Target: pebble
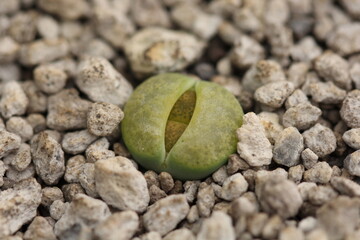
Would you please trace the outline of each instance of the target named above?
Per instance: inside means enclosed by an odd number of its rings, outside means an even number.
[[[329,240],[342,239],[348,234],[354,231],[359,224],[360,220],[358,213],[360,206],[360,202],[358,198],[351,199],[347,197],[341,196],[330,201],[317,210],[316,214],[318,221],[320,227],[322,227],[328,237]]]
[[[268,214],[264,213],[256,213],[254,214],[249,216],[249,217],[247,220],[247,228],[251,235],[256,237],[260,236],[265,225],[269,217]]]
[[[0,39],[0,63],[9,63],[13,62],[16,58],[20,47],[19,46],[11,37],[3,37],[1,38]]]
[[[255,91],[254,98],[259,102],[269,107],[276,108],[280,108],[283,104],[285,101],[291,94],[295,89],[293,84],[291,82],[285,81],[276,81],[278,82],[274,82],[266,84],[260,87]]]
[[[197,240],[217,240],[221,239],[234,240],[236,239],[235,236],[234,228],[232,226],[232,221],[230,217],[224,213],[220,211],[214,211],[210,218],[205,219],[202,223],[201,226],[200,230],[197,236]]]
[[[232,64],[236,66],[237,68],[244,69],[248,68],[252,65],[265,58],[265,53],[263,47],[254,39],[245,35],[242,35],[234,41],[234,46],[230,53],[230,57]]]
[[[30,113],[42,113],[46,111],[47,109],[48,98],[47,97],[36,85],[33,81],[26,81],[22,83],[23,92],[24,91],[28,99],[29,103],[27,106],[27,112]]]
[[[97,139],[97,136],[93,135],[86,130],[82,130],[80,131],[70,132],[65,134],[63,138],[61,143],[63,150],[67,153],[72,154],[74,155],[79,154],[85,151],[89,145]]]
[[[5,239],[5,237],[13,234],[21,228],[25,224],[32,220],[37,214],[37,209],[40,204],[41,200],[41,187],[33,177],[15,184],[14,187],[0,192],[0,237]]]
[[[162,2],[158,0],[145,0],[147,1],[139,0],[134,0],[130,9],[130,13],[133,21],[138,25],[142,27],[155,26],[167,27],[168,29],[171,25],[171,23],[169,15],[165,8],[163,6]]]
[[[72,183],[70,184],[65,184],[61,187],[62,193],[63,191],[64,197],[66,202],[71,202],[77,196],[75,195],[81,194],[85,194],[85,192],[84,190],[79,183]]]
[[[331,178],[333,170],[327,162],[318,162],[311,168],[305,171],[304,176],[304,181],[313,182],[323,184],[325,184],[329,182]]]
[[[161,189],[157,186],[156,185],[152,185],[149,187],[150,203],[151,204],[152,204],[163,198],[165,198],[167,196],[166,192]]]
[[[70,0],[39,0],[38,2],[38,6],[43,10],[49,13],[54,14],[64,19],[69,20],[75,20],[80,18],[81,17],[88,15],[89,7],[89,3],[85,0],[81,0],[74,2]]]
[[[119,124],[124,117],[124,113],[120,108],[113,104],[101,102],[102,103],[94,103],[90,108],[87,117],[87,128],[90,133],[97,136],[107,136],[111,134],[114,130],[118,128]]]
[[[293,46],[292,47],[290,51],[291,51],[291,57],[295,60],[302,62],[310,62],[315,59],[319,56],[321,55],[322,51],[321,47],[318,46],[314,38],[310,36],[307,36],[299,41],[298,43]]]
[[[258,116],[265,130],[266,136],[272,145],[275,144],[276,139],[277,139],[283,130],[284,129],[282,125],[280,123],[279,115],[275,113],[269,112],[262,112],[258,114]]]
[[[194,235],[189,229],[185,228],[182,228],[175,230],[169,233],[165,236],[164,236],[163,240],[184,240],[182,239],[190,240],[194,240],[196,239]]]
[[[104,159],[115,157],[115,153],[113,151],[109,150],[108,149],[110,144],[108,140],[105,138],[100,138],[88,146],[85,152],[86,160],[88,162],[93,163],[99,160]]]
[[[130,62],[131,67],[135,74],[145,76],[161,72],[180,71],[196,60],[201,55],[204,48],[204,43],[195,38],[194,36],[187,33],[159,28],[152,27],[150,28],[146,28],[141,30],[132,36],[126,43],[125,48],[125,52]]]
[[[99,223],[103,221],[111,215],[110,211],[107,205],[103,201],[96,199],[90,197],[83,194],[78,194],[73,200],[67,208],[65,212],[62,216],[56,223],[54,229],[56,236],[58,237],[70,230],[73,227],[77,225],[82,225],[86,227],[94,227]]]
[[[288,127],[283,130],[280,134],[276,141],[273,150],[273,160],[277,163],[284,166],[291,167],[296,165],[300,163],[300,155],[304,148],[304,141],[303,137],[297,129],[293,127]]]
[[[256,183],[258,190],[255,191],[260,203],[265,212],[270,214],[274,213],[279,215],[283,218],[287,218],[295,216],[298,212],[303,202],[299,191],[298,191],[295,183],[282,177],[277,176],[271,177],[271,176],[266,178],[266,182],[265,182],[259,186]],[[257,183],[260,180],[257,176]]]
[[[63,89],[66,83],[67,79],[67,75],[64,70],[61,69],[57,67],[50,65],[41,65],[34,69],[34,79],[35,83],[39,89],[45,93],[49,94],[53,94],[58,92]]]
[[[69,183],[76,183],[80,182],[79,178],[80,174],[82,171],[83,166],[85,163],[86,162],[84,156],[80,155],[76,155],[68,159],[66,163],[66,168],[64,176],[65,181]]]
[[[307,130],[302,134],[304,138],[304,142],[306,147],[310,148],[318,157],[323,157],[335,151],[336,147],[336,138],[332,130],[327,127],[326,127],[321,124],[317,123],[316,125],[311,128]]]
[[[59,31],[60,31],[58,22],[52,17],[48,16],[41,16],[43,17],[39,17],[37,21],[37,30],[40,36],[41,35],[43,38],[48,39],[55,39],[59,37]]]
[[[288,227],[282,229],[279,234],[279,240],[304,240],[304,234],[301,230],[297,228],[292,226],[288,226]]]
[[[101,198],[107,203],[121,210],[132,210],[138,212],[142,212],[147,208],[150,198],[145,178],[139,171],[135,169],[133,165],[129,159],[122,157],[115,157],[109,159],[97,161],[95,164],[95,177],[96,189]]]
[[[321,115],[322,111],[317,107],[314,106],[309,103],[305,102],[306,103],[301,103],[297,105],[286,110],[286,111],[283,116],[282,121],[282,122],[285,127],[289,127],[291,126],[295,127],[299,130],[305,130],[309,128],[314,125]]]
[[[132,211],[128,210],[126,211],[114,213],[105,220],[97,225],[94,229],[94,235],[97,239],[102,240],[129,240],[135,234],[138,229],[139,225],[139,218],[137,214]]]
[[[352,22],[354,23],[343,24],[337,27],[330,35],[327,39],[327,45],[335,51],[341,55],[348,55],[357,52],[359,52],[360,48],[359,44],[360,24],[357,22]]]
[[[302,162],[305,168],[308,169],[312,168],[318,161],[318,156],[309,148],[307,148],[302,151],[301,156]]]
[[[360,148],[360,128],[354,128],[347,131],[343,134],[342,138],[347,145],[354,149],[359,150]]]
[[[11,167],[8,168],[6,172],[6,176],[8,180],[12,181],[14,183],[27,179],[34,177],[35,173],[35,169],[33,164],[30,164],[29,166],[22,171],[18,171],[15,169]]]
[[[96,190],[95,177],[95,167],[93,163],[85,163],[82,168],[82,170],[79,175],[79,180],[81,185],[84,189],[87,195],[88,195],[95,198],[96,197],[98,197],[98,194]]]
[[[50,224],[44,217],[38,216],[34,218],[34,219],[28,227],[24,235],[24,240],[36,240],[34,239],[43,240],[56,240],[56,237],[54,233],[53,228]]]
[[[10,154],[4,158],[4,162],[10,162],[11,167],[18,171],[23,171],[28,167],[31,162],[31,154],[30,147],[28,144],[22,143],[17,151],[11,154]]]
[[[143,216],[144,226],[149,231],[155,231],[159,233],[163,236],[175,228],[178,223],[184,219],[187,215],[189,211],[189,206],[186,200],[185,195],[181,194],[175,194],[177,195],[172,195],[162,199],[151,205],[147,211]]]
[[[352,128],[360,128],[360,90],[353,90],[348,93],[343,102],[342,105],[340,112],[341,117],[346,124],[348,126]]]
[[[51,185],[56,184],[64,174],[65,170],[65,166],[64,153],[62,149],[60,144],[46,133],[43,132],[38,135],[32,139],[31,144],[31,151],[34,165],[37,173],[40,177],[46,184]]]
[[[41,205],[48,208],[52,205],[53,202],[58,200],[62,202],[64,201],[64,199],[63,192],[57,187],[45,187],[40,191],[42,192]]]
[[[172,177],[169,173],[165,172],[161,172],[158,176],[161,189],[166,193],[170,192],[174,187],[174,181]]]
[[[11,19],[10,25],[8,29],[8,34],[16,41],[20,43],[26,43],[30,42],[34,40],[36,36],[36,26],[37,18],[39,17],[39,13],[33,10],[29,10],[31,11],[23,12],[19,12],[14,15]]]
[[[295,166],[290,167],[288,172],[289,176],[288,175],[289,180],[290,180],[296,183],[297,184],[299,184],[301,181],[302,180],[305,169],[303,165],[300,164]]]
[[[326,51],[315,60],[315,68],[318,74],[326,81],[331,81],[339,87],[347,90],[351,89],[351,79],[349,73],[349,66],[347,61],[340,56],[330,51]]]
[[[97,102],[102,102],[109,103],[122,106],[127,102],[133,90],[133,88],[129,82],[104,58],[100,57],[89,57],[81,61],[79,65],[79,72],[75,82],[79,89],[87,95],[92,101]]]
[[[67,56],[69,52],[69,44],[65,39],[59,38],[57,39],[51,39],[39,40],[23,45],[22,46],[19,53],[19,60],[23,65],[28,66],[33,66],[38,64],[51,62],[60,58]]]
[[[332,82],[318,82],[314,83],[309,84],[309,92],[311,97],[314,102],[326,104],[337,104],[342,103],[342,102],[346,96],[346,91],[338,87]]]
[[[333,188],[339,192],[340,194],[349,196],[350,197],[359,197],[360,195],[360,185],[355,182],[349,179],[342,177],[332,177],[330,182]]]
[[[31,125],[23,118],[19,117],[11,117],[6,123],[6,127],[7,131],[11,132],[21,137],[22,142],[28,142],[33,136],[33,129]]]
[[[60,200],[55,200],[50,206],[49,211],[50,215],[53,219],[57,221],[58,220],[62,217],[65,212],[67,207],[68,207],[67,204]]]
[[[209,217],[215,204],[215,195],[213,187],[210,185],[205,184],[207,183],[203,183],[200,187],[197,193],[197,198],[196,205],[198,209],[199,215],[202,217]]]
[[[198,192],[198,188],[200,184],[200,181],[186,181],[183,185],[184,189],[184,193],[188,202],[188,203],[192,203],[195,199]]]
[[[58,131],[86,128],[87,122],[86,124],[87,114],[88,110],[91,105],[89,101],[81,99],[77,90],[73,89],[67,89],[61,91],[58,93],[49,97],[48,105],[47,126]]]
[[[26,111],[26,109],[29,103],[29,100],[18,82],[14,81],[9,81],[11,82],[7,82],[2,85],[1,94],[2,96],[0,102],[0,112],[4,118],[8,119],[9,118],[15,115],[23,115]]]
[[[350,174],[356,176],[360,176],[360,150],[358,150],[350,154],[345,158],[344,163],[344,167],[349,173]]]
[[[8,132],[4,130],[0,130],[0,158],[6,157],[8,155],[16,151],[21,145],[21,138],[18,136],[12,133]]]
[[[246,170],[250,168],[250,167],[244,160],[240,158],[238,154],[233,154],[229,156],[228,163],[226,167],[227,173],[228,175],[235,174],[237,171],[242,170]]]
[[[221,18],[215,15],[206,13],[199,7],[195,4],[179,4],[173,8],[171,12],[171,16],[174,22],[182,28],[195,34],[204,40],[208,40],[213,37],[216,33],[221,23]]]
[[[20,7],[20,2],[19,0],[16,0],[12,1],[2,1],[1,3],[1,7],[0,14],[7,14],[16,12]]]
[[[313,190],[309,192],[308,199],[309,202],[314,205],[320,206],[324,204],[332,199],[336,198],[338,195],[336,191],[330,186],[324,186],[320,185],[312,189]]]
[[[350,75],[354,84],[356,89],[360,89],[360,63],[357,63],[353,64],[350,70]]]
[[[226,166],[223,166],[221,167],[216,171],[212,174],[212,178],[214,181],[215,182],[220,185],[223,185],[224,182],[229,176],[227,172],[227,170]]]
[[[286,99],[285,104],[285,108],[288,109],[292,107],[294,107],[300,104],[301,103],[305,103],[309,102],[309,101],[305,93],[300,89],[297,89]]]
[[[246,192],[248,188],[248,184],[247,182],[241,173],[236,173],[225,180],[221,189],[221,198],[228,201],[231,201],[239,197],[244,193]]]
[[[260,166],[269,165],[273,156],[272,151],[271,145],[269,141],[266,137],[265,130],[258,117],[255,113],[251,112],[244,115],[243,119],[243,123],[242,127],[237,130],[237,134],[239,141],[237,146],[237,150],[241,158],[245,160],[250,166]]]

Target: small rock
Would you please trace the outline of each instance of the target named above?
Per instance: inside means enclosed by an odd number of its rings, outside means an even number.
[[[121,157],[115,157],[109,159],[97,161],[95,164],[95,175],[96,189],[100,196],[109,204],[121,210],[133,210],[137,212],[143,212],[148,205],[150,199],[145,178],[139,171],[135,169],[132,163],[128,159]]]
[[[42,189],[42,194],[41,205],[42,205],[46,207],[50,207],[53,202],[57,200],[64,202],[64,197],[62,191],[57,187],[46,187]]]
[[[322,77],[327,81],[331,81],[340,87],[347,90],[351,89],[351,79],[349,73],[349,66],[346,60],[336,54],[329,51],[327,51],[324,53],[315,60],[315,68],[318,74]]]
[[[22,115],[24,114],[29,103],[29,100],[18,82],[14,81],[10,81],[3,84],[2,87],[1,92],[0,90],[2,96],[0,102],[0,111],[3,117],[7,119],[15,115]]]
[[[8,155],[16,151],[21,145],[21,138],[18,136],[12,133],[8,132],[4,130],[0,130],[0,158],[6,157]]]
[[[138,238],[134,238],[131,240],[162,240],[160,233],[153,231],[151,231],[142,235]]]
[[[83,130],[79,131],[67,133],[66,133],[63,138],[61,144],[63,148],[63,150],[67,153],[75,155],[84,152],[89,145],[97,139],[97,136],[91,134],[86,130]]]
[[[358,150],[350,154],[345,158],[344,163],[344,167],[351,175],[360,176],[360,150]]]
[[[79,183],[70,183],[72,184],[67,184],[63,185],[61,189],[64,195],[65,201],[68,202],[72,202],[76,196],[76,195],[81,194],[85,194],[85,192],[84,190]]]
[[[298,226],[304,233],[309,232],[313,230],[317,225],[317,219],[313,217],[310,216],[310,217],[303,218],[301,221],[300,220]]]
[[[55,39],[59,37],[59,25],[57,21],[52,17],[48,16],[41,16],[37,21],[37,30],[40,36],[44,38],[45,39]]]
[[[360,24],[357,22],[352,22],[347,24],[343,24],[339,26],[332,32],[331,33],[327,39],[327,45],[335,51],[339,53],[341,55],[349,55],[356,52],[359,52],[360,49],[359,44]]]
[[[279,240],[304,240],[304,233],[299,229],[295,227],[290,226],[281,230],[279,236]]]
[[[308,201],[312,204],[320,206],[324,204],[332,199],[336,198],[339,195],[329,186],[317,186],[310,191],[308,195]]]
[[[42,132],[31,140],[31,151],[34,165],[37,173],[44,182],[49,185],[52,185],[57,183],[63,175],[65,171],[65,166],[64,153],[59,143],[51,137],[45,132]]]
[[[248,230],[251,234],[252,235],[256,237],[259,237],[269,217],[266,213],[256,213],[254,214],[249,216],[249,217],[247,220],[247,228]]]
[[[164,198],[168,195],[164,191],[157,186],[156,185],[152,185],[149,187],[150,203],[151,204],[152,204],[163,198]]]
[[[111,134],[119,125],[124,116],[124,114],[120,108],[115,105],[108,103],[94,103],[90,108],[88,113],[87,120],[87,127],[90,133],[97,136],[107,136]]]
[[[83,166],[85,163],[86,162],[84,157],[82,155],[78,155],[68,159],[66,163],[66,168],[64,178],[68,183],[76,183],[80,182],[79,178],[80,174],[82,171]]]
[[[230,208],[230,216],[235,220],[237,220],[243,216],[249,216],[256,213],[258,210],[257,206],[248,199],[244,197],[240,197],[232,201]]]
[[[94,234],[97,239],[102,240],[129,240],[135,234],[138,229],[139,223],[139,219],[138,215],[134,212],[129,210],[127,211],[119,212],[115,213],[110,216],[104,221],[97,225],[94,230]]]
[[[81,17],[88,15],[89,9],[89,3],[85,0],[76,1],[76,3],[70,0],[39,0],[38,2],[38,6],[43,10],[49,13],[54,14],[66,20],[75,20],[80,18]]]
[[[80,90],[86,94],[92,101],[99,102],[104,102],[113,104],[123,106],[129,98],[131,94],[133,89],[131,85],[105,58],[97,57],[89,57],[80,62],[79,67],[79,71],[78,75],[76,79],[76,83]],[[113,110],[111,108],[106,110]]]
[[[113,59],[116,55],[115,51],[114,50],[111,45],[110,45],[105,41],[101,39],[95,38],[93,39],[87,43],[83,51],[84,56],[100,57],[104,58],[108,60]]]
[[[57,221],[58,220],[62,217],[66,210],[67,206],[67,204],[60,200],[55,200],[50,206],[49,211],[50,215],[53,219]]]
[[[167,193],[171,190],[173,189],[174,185],[174,181],[172,177],[169,173],[165,172],[161,172],[159,175],[159,180],[161,189],[165,191],[165,193]]]
[[[56,39],[47,39],[34,41],[30,43],[21,46],[19,57],[19,61],[26,66],[31,66],[43,63],[47,63],[65,56],[69,53],[69,44],[65,39],[60,38]]]
[[[186,200],[185,195],[179,194],[175,195],[171,195],[158,201],[151,206],[149,208],[143,217],[144,224],[145,228],[149,231],[154,231],[159,232],[162,236],[175,228],[178,223],[186,217],[189,211],[189,206]]]
[[[240,158],[238,154],[233,154],[229,156],[228,163],[226,167],[227,173],[229,175],[235,174],[238,170],[246,170],[250,168],[250,167],[244,160]],[[215,178],[214,181],[216,181]]]
[[[125,47],[125,52],[130,62],[132,70],[138,75],[148,75],[161,72],[180,71],[197,59],[202,53],[204,47],[204,43],[198,40],[193,36],[187,33],[152,27],[150,28],[146,28],[138,32],[127,41]]]
[[[222,198],[228,201],[231,201],[239,197],[244,193],[246,192],[248,188],[248,184],[244,177],[239,173],[236,173],[225,180],[221,190],[221,198]]]
[[[83,225],[89,227],[94,227],[99,223],[103,221],[111,215],[110,211],[107,205],[103,201],[92,198],[87,196],[83,194],[78,194],[73,200],[68,207],[63,215],[55,225],[54,229],[56,236],[60,236],[70,229],[78,224]]]
[[[332,130],[318,123],[317,124],[308,130],[306,130],[303,134],[305,146],[309,148],[319,157],[323,157],[335,151],[336,147],[336,138]]]
[[[314,189],[318,186],[315,183],[311,182],[302,182],[297,186],[300,194],[304,202],[308,200],[309,198],[310,193],[314,191]]]
[[[187,218],[186,218],[189,223],[194,223],[200,218],[197,206],[195,205],[191,206],[191,207],[187,216]]]
[[[22,87],[26,95],[29,100],[29,103],[27,107],[27,112],[30,113],[42,113],[46,111],[47,109],[48,99],[46,95],[37,87],[34,81],[29,80],[22,83]]]
[[[92,197],[98,197],[98,194],[96,190],[95,179],[95,167],[93,163],[85,163],[82,168],[82,170],[79,175],[79,180],[81,185],[85,190],[86,194]]]
[[[87,114],[88,110],[91,105],[89,101],[84,100],[79,97],[79,93],[74,89],[67,89],[61,91],[58,93],[49,97],[48,107],[47,124],[50,128],[61,131],[66,130],[78,129],[85,128],[87,123],[86,124]]]
[[[33,136],[33,129],[31,125],[23,118],[19,117],[11,117],[6,123],[6,128],[8,131],[13,133],[21,137],[22,141],[22,142],[26,142],[30,140]]]
[[[279,119],[279,115],[275,113],[267,112],[261,112],[258,116],[265,130],[266,136],[269,140],[271,144],[275,144],[276,139],[277,139],[283,130],[284,129],[282,125],[280,124]]]
[[[88,147],[87,148],[85,152],[87,162],[94,163],[99,160],[106,159],[110,158],[115,157],[115,153],[112,151],[108,150],[108,149],[110,145],[109,141],[105,138],[100,138],[94,142]]]
[[[28,167],[31,162],[31,156],[30,147],[28,144],[22,143],[17,151],[5,157],[4,160],[6,162],[10,162],[10,164],[15,170],[19,171],[23,171]]]
[[[231,219],[229,216],[224,213],[219,211],[215,211],[210,218],[205,219],[202,223],[201,226],[200,230],[197,236],[197,240],[218,240],[220,239],[235,240],[235,234]]]
[[[7,179],[14,182],[14,183],[27,179],[34,177],[35,173],[35,168],[33,164],[29,164],[27,168],[26,168],[22,171],[18,171],[11,167],[8,167],[6,174]]]
[[[341,117],[346,124],[348,126],[352,128],[360,128],[360,90],[354,90],[350,92],[349,92],[343,102],[340,112]]]
[[[327,162],[318,162],[311,168],[305,171],[304,176],[304,181],[319,183],[321,184],[325,184],[329,182],[331,178],[332,174],[332,169]]]
[[[234,41],[234,46],[230,53],[230,57],[232,64],[241,69],[246,69],[250,67],[252,65],[265,58],[265,53],[263,47],[254,39],[245,35],[241,35],[238,39],[237,37],[235,43]]]
[[[158,186],[156,187],[160,187],[159,178],[158,180],[158,175],[155,171],[149,170],[144,173],[144,176],[147,183],[148,188],[149,188],[153,185]]]
[[[294,166],[300,163],[300,155],[304,148],[304,141],[302,136],[296,128],[292,127],[288,127],[282,131],[280,135],[277,139],[274,146],[273,153],[273,158],[276,163],[290,167]]]
[[[342,177],[332,177],[330,182],[334,189],[338,191],[341,194],[346,195],[350,197],[359,197],[360,195],[360,188],[359,184],[349,179]]]
[[[40,114],[32,113],[34,114],[29,114],[26,119],[26,120],[30,125],[32,127],[33,131],[35,134],[40,132],[46,129],[46,121],[45,117],[41,114]]]
[[[19,51],[19,44],[18,44],[10,37],[7,36],[5,37],[0,38],[0,62],[3,63],[8,63],[12,62],[16,59],[18,51]]]
[[[211,213],[213,207],[215,203],[215,196],[214,191],[211,185],[208,185],[204,184],[207,185],[201,188],[200,188],[197,194],[197,199],[196,203],[198,210],[200,216],[205,217],[209,217]]]
[[[190,240],[195,240],[195,236],[194,235],[189,229],[185,228],[181,228],[176,230],[175,230],[167,234],[163,239],[164,240],[185,240],[183,239]]]
[[[304,166],[300,164],[289,168],[289,179],[297,184],[299,184],[301,181],[303,177],[304,171],[305,171]]]
[[[185,191],[184,193],[188,202],[191,203],[195,200],[198,190],[199,184],[200,186],[200,181],[186,181],[183,186]],[[211,195],[214,196],[214,194]]]
[[[303,91],[299,89],[296,89],[287,99],[285,103],[286,110],[287,109],[297,106],[298,104],[310,102],[309,101],[307,97]]]
[[[40,65],[39,67],[35,68],[34,73],[34,80],[38,88],[42,91],[48,94],[53,94],[58,92],[63,89],[66,83],[67,77],[66,72],[61,69],[51,65]]]
[[[284,127],[288,127],[292,126],[295,127],[299,130],[305,130],[314,125],[319,118],[321,114],[322,113],[320,109],[314,106],[309,103],[301,103],[297,105],[288,109],[287,110],[284,114],[282,119]]]
[[[156,26],[158,26],[170,28],[171,24],[171,23],[168,12],[166,10],[163,6],[162,2],[157,0],[145,0],[147,1],[139,0],[135,0],[131,5],[130,9],[131,11],[131,16],[134,22],[141,27]]]
[[[354,128],[347,131],[343,134],[342,138],[348,146],[349,146],[357,150],[359,150],[360,148],[360,128]]]
[[[260,87],[255,91],[254,98],[259,102],[267,106],[274,108],[280,108],[288,97],[289,97],[294,90],[294,86],[291,82],[285,81],[277,81],[279,82],[274,82],[266,84]]]
[[[271,145],[265,134],[265,130],[256,114],[251,112],[244,115],[243,119],[243,123],[242,127],[237,130],[237,134],[239,141],[237,146],[237,150],[241,158],[242,158],[251,166],[258,166],[269,165],[273,156],[272,151]]]
[[[320,227],[322,227],[330,240],[342,239],[348,234],[354,231],[360,222],[360,218],[358,214],[360,207],[360,200],[355,198],[351,199],[347,197],[340,196],[330,201],[317,210],[316,214]]]
[[[338,87],[332,82],[327,82],[325,83],[321,82],[317,82],[315,83],[311,83],[309,86],[309,92],[311,96],[313,101],[315,102],[327,104],[337,104],[342,102],[346,96],[346,91]]]
[[[38,206],[40,205],[41,199],[41,187],[39,183],[33,178],[19,182],[15,184],[14,187],[0,192],[0,237],[3,238],[13,234],[21,228],[23,224],[27,223],[33,219],[36,215]]]
[[[282,177],[276,176],[272,177],[270,175],[265,182],[258,187],[258,183],[256,193],[260,203],[265,212],[270,214],[275,213],[279,215],[283,218],[287,218],[295,216],[298,212],[303,202],[303,201],[295,183]]]
[[[263,238],[268,239],[275,239],[277,238],[280,231],[284,226],[283,222],[280,216],[276,215],[271,216],[263,228],[262,233]]]
[[[303,163],[304,167],[307,169],[309,169],[313,167],[318,161],[318,157],[310,148],[306,148],[303,152],[302,150],[301,156]]]
[[[37,215],[28,227],[24,235],[24,240],[56,240],[56,237],[54,233],[53,228],[45,218]]]
[[[229,176],[227,172],[227,170],[225,166],[220,167],[217,171],[216,171],[212,174],[212,178],[214,181],[215,182],[220,185],[223,185],[224,182]]]
[[[321,55],[322,51],[321,47],[318,46],[314,38],[310,36],[301,39],[296,45],[292,46],[291,51],[291,56],[294,60],[304,62],[310,62],[316,58]]]

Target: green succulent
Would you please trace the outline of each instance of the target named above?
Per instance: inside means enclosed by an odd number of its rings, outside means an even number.
[[[236,98],[225,89],[214,83],[199,81],[185,75],[173,73],[167,73],[151,77],[136,88],[126,105],[124,111],[125,116],[121,124],[122,135],[125,144],[136,161],[145,168],[159,172],[164,171],[168,172],[176,179],[186,180],[201,179],[212,173],[225,163],[229,155],[235,152],[237,143],[236,130],[242,123],[243,111]]]

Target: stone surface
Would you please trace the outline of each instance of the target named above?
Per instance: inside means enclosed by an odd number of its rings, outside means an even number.
[[[93,135],[86,130],[80,130],[82,131],[69,132],[65,134],[63,138],[61,143],[63,150],[67,153],[75,155],[81,153],[85,151],[89,145],[97,139],[97,136]]]
[[[8,119],[9,118],[15,115],[20,115],[24,114],[29,103],[29,100],[18,82],[14,81],[10,81],[2,85],[1,93],[0,108],[0,112],[4,118]]]
[[[319,118],[322,112],[319,108],[314,106],[309,103],[305,102],[306,103],[301,103],[295,106],[290,108],[284,113],[283,117],[282,122],[285,127],[289,127],[291,126],[295,127],[299,130],[305,130],[314,125]]]
[[[95,177],[96,189],[102,199],[109,204],[121,210],[133,210],[137,212],[143,212],[148,205],[150,199],[145,177],[137,170],[136,170],[130,160],[123,157],[116,157],[108,159],[95,162]]]
[[[30,140],[33,136],[33,129],[31,125],[23,118],[19,117],[11,117],[6,123],[6,128],[8,131],[13,133],[21,137],[22,141],[22,142],[26,142]]]
[[[67,77],[65,71],[61,69],[51,65],[41,65],[35,69],[34,72],[34,80],[38,88],[42,91],[49,94],[53,94],[58,92],[62,89],[63,89],[66,83]]]
[[[330,182],[333,188],[342,194],[351,197],[359,197],[360,195],[360,188],[359,184],[349,179],[342,177],[332,177]]]
[[[79,67],[79,71],[78,75],[76,79],[76,83],[80,90],[86,94],[92,101],[97,102],[104,102],[113,104],[123,106],[129,98],[131,94],[133,89],[131,85],[105,58],[97,57],[89,57],[80,62]]]
[[[41,200],[41,187],[39,183],[33,178],[26,180],[22,181],[14,185],[14,187],[4,191],[0,192],[0,237],[3,238],[13,234],[22,227],[22,225],[32,220],[36,215],[37,208],[40,204]]]
[[[227,201],[231,201],[239,197],[244,193],[246,192],[248,188],[248,184],[244,177],[239,173],[237,173],[229,177],[224,181],[221,191],[221,198],[227,200]]]
[[[336,147],[336,138],[332,130],[318,123],[317,124],[308,130],[306,130],[303,134],[305,146],[309,148],[319,157],[323,157],[335,151]]]
[[[342,106],[340,112],[341,117],[343,120],[347,125],[348,126],[352,128],[359,128],[360,126],[360,110],[359,112],[360,106],[360,90],[354,90],[350,92],[349,92],[346,97],[342,104]]]
[[[241,158],[242,158],[251,166],[261,166],[270,164],[273,155],[271,145],[265,134],[265,130],[255,113],[246,113],[243,118],[243,123],[242,127],[237,130],[237,134],[239,141],[237,146],[237,150]]]
[[[331,178],[333,170],[327,162],[318,162],[311,168],[305,171],[304,176],[304,180],[306,181],[318,183],[323,184],[325,184],[329,182]]]
[[[149,231],[156,231],[163,235],[174,229],[178,223],[186,217],[189,211],[189,206],[186,200],[185,195],[181,194],[172,195],[162,199],[158,201],[151,206],[149,208],[143,217],[144,224],[145,228]]]
[[[36,240],[34,239],[41,240],[56,240],[56,237],[54,233],[53,228],[45,218],[43,217],[37,216],[39,217],[35,217],[33,221],[32,221],[24,235],[24,240]]]
[[[8,132],[4,130],[0,130],[0,158],[4,157],[16,151],[21,145],[21,138],[18,136],[12,133]]]
[[[295,89],[293,83],[286,81],[276,81],[278,82],[269,83],[262,86],[257,89],[254,94],[254,98],[259,102],[267,106],[274,108],[280,108],[283,104],[285,101]]]
[[[347,131],[343,134],[342,138],[347,145],[357,150],[360,149],[360,128],[354,128]]]

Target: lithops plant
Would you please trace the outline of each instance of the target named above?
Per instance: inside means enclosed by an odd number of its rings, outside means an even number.
[[[235,151],[237,142],[236,131],[242,124],[243,111],[237,100],[225,89],[214,83],[196,80],[188,76],[172,73],[168,73],[155,76],[142,83],[134,92],[126,104],[124,111],[125,116],[121,124],[122,134],[125,144],[136,161],[145,168],[154,170],[158,172],[165,171],[170,173],[175,178],[183,180],[201,179],[209,175],[225,163],[229,155]]]

